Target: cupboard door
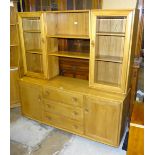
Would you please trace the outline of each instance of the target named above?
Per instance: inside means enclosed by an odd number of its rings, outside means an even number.
[[[119,92],[123,93],[127,91],[128,80],[130,60],[130,53],[131,51],[130,46],[131,38],[130,38],[132,31],[132,17],[133,13],[130,11],[92,11],[91,18],[92,16],[92,24],[91,22],[92,28],[91,43],[90,50],[91,48],[90,57],[91,57],[90,62],[90,86],[95,87],[101,89],[105,89],[109,91],[118,92]]]
[[[42,119],[42,90],[41,86],[31,84],[23,82],[20,82],[20,90],[21,98],[22,108],[22,112],[24,115],[34,119],[39,120],[41,121]]]
[[[88,136],[105,143],[117,146],[118,144],[118,135],[119,123],[120,109],[120,105],[121,104],[117,103],[106,102],[99,98],[86,97],[85,110],[85,134]]]

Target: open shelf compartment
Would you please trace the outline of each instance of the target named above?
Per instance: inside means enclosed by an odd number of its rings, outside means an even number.
[[[79,12],[52,12],[46,13],[46,18],[49,19],[45,22],[47,22],[47,37],[62,38],[76,38],[89,39],[89,11],[83,11]]]
[[[89,44],[90,46],[90,42],[89,40],[79,39],[68,39],[68,38],[66,39],[62,38],[64,39],[58,38],[48,38],[47,42],[48,54],[49,55],[64,57],[76,58],[85,59],[89,59],[89,55],[90,49]]]

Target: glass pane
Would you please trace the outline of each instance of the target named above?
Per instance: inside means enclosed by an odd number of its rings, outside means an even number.
[[[103,32],[118,33],[125,33],[126,19],[125,17],[104,17],[100,16],[98,17],[97,18],[97,27],[96,31],[99,32]]]
[[[42,62],[42,55],[38,54],[26,53],[27,68],[28,71],[33,72],[39,73],[43,73]]]
[[[105,56],[110,56],[123,57],[124,47],[124,37],[114,36],[105,36],[97,35],[96,38],[96,57]]]
[[[23,25],[23,30],[40,30],[40,18],[24,18],[22,19]]]
[[[37,50],[41,49],[41,40],[40,33],[26,33],[25,31],[24,36],[25,46],[26,50],[35,50],[33,49]]]
[[[109,85],[116,86],[120,86],[121,78],[121,72],[122,64],[118,63],[109,62],[101,61],[97,61],[96,59],[95,64],[95,82],[97,83]]]

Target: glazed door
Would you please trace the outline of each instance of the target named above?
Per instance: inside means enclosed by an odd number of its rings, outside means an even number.
[[[118,103],[114,103],[106,102],[99,98],[87,97],[86,96],[85,113],[85,134],[90,137],[108,144],[115,145],[119,145],[118,138],[119,123],[120,109],[120,104]]]
[[[132,15],[133,15],[131,11],[92,11],[91,16],[92,22],[91,20],[92,30],[91,38],[90,69],[90,86],[115,92],[120,92],[122,93],[126,91],[127,81],[127,80],[129,72],[130,52],[131,54],[130,44],[131,38],[130,38],[132,31]]]
[[[23,57],[24,71],[25,75],[30,76],[41,78],[44,78],[45,76],[45,69],[46,71],[45,60],[46,57],[45,52],[45,38],[44,29],[43,14],[41,13],[19,13],[19,26],[21,42],[22,52]]]

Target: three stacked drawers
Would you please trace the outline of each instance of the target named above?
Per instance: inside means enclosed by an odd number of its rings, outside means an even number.
[[[78,133],[83,134],[84,129],[83,128],[83,95],[79,94],[77,94],[67,91],[63,90],[63,88],[54,88],[44,87],[43,92],[44,115],[43,117],[44,121],[48,124],[53,125],[59,128],[61,128],[72,131]]]

